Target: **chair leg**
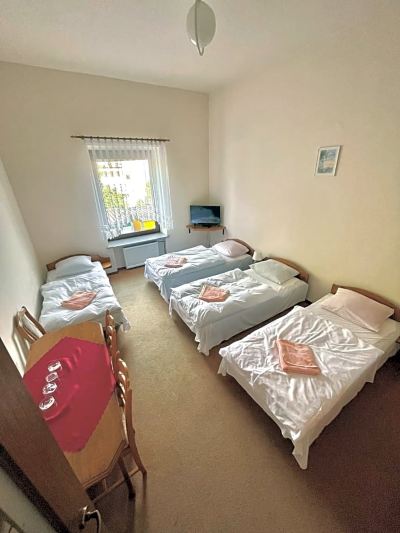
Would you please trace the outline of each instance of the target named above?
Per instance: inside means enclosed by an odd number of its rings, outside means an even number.
[[[135,491],[132,482],[125,465],[123,458],[122,457],[118,460],[118,464],[120,468],[128,488],[129,499],[133,499],[135,496]]]
[[[128,440],[128,444],[136,464],[144,477],[147,473],[145,466],[142,462],[136,443],[135,432],[133,427],[132,418],[132,390],[129,385],[129,378],[128,380],[128,390],[126,391],[125,406],[125,412],[126,428]]]
[[[135,438],[132,439],[133,442],[130,442],[130,446],[132,454],[136,464],[144,477],[147,473],[147,471],[142,461],[137,447]]]

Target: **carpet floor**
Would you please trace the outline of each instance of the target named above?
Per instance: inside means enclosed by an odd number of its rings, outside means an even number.
[[[246,533],[271,532],[321,533],[342,532],[400,532],[400,378],[398,357],[392,359],[379,371],[374,384],[367,384],[361,392],[324,431],[310,449],[309,470],[301,471],[291,454],[292,444],[282,437],[278,428],[232,378],[216,375],[220,357],[216,348],[208,358],[197,352],[194,336],[177,316],[170,318],[167,306],[154,284],[144,279],[142,267],[110,276],[112,285],[132,325],[130,332],[119,334],[121,352],[129,367],[134,387],[134,412],[138,447],[149,474],[145,486],[139,473],[133,477],[137,495],[135,501],[128,501],[126,486],[122,485],[101,501],[99,507],[110,532]]]

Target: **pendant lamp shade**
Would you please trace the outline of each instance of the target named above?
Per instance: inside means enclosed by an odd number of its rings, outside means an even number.
[[[204,48],[211,42],[215,34],[216,28],[216,22],[215,15],[211,7],[201,0],[196,0],[194,4],[189,11],[187,18],[187,32],[191,41],[197,48],[200,55],[202,56],[204,52]]]

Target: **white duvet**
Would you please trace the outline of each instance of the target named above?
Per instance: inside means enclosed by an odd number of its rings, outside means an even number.
[[[322,431],[337,415],[340,411],[361,389],[366,382],[373,382],[376,371],[386,359],[384,351],[362,340],[351,331],[315,314],[307,308],[296,307],[283,317],[263,327],[220,351],[222,359],[218,373],[232,375],[249,394],[278,425],[284,437],[290,439],[294,446],[293,454],[301,468],[307,468],[309,447]],[[280,368],[276,342],[278,338],[309,345],[313,350],[322,373],[318,376],[311,376],[285,373]]]
[[[168,302],[170,297],[171,290],[175,287],[191,282],[200,278],[219,274],[237,267],[242,268],[247,268],[252,262],[252,257],[248,254],[233,258],[224,256],[216,251],[212,248],[207,248],[202,245],[175,252],[156,257],[148,258],[145,263],[144,276],[155,283],[159,289],[162,297]],[[165,267],[165,264],[170,255],[184,257],[188,260],[182,267],[176,268]]]
[[[207,355],[210,349],[236,334],[271,317],[305,299],[308,288],[306,283],[298,279],[293,279],[287,282],[284,286],[280,286],[256,275],[252,270],[243,271],[238,268],[230,271],[192,282],[172,289],[170,300],[170,315],[174,309],[181,318],[196,335],[196,340],[199,344],[198,350]],[[198,298],[203,284],[209,284],[229,291],[229,297],[223,302],[206,302]]]
[[[117,325],[122,325],[124,330],[129,329],[130,325],[122,310],[120,304],[115,296],[107,275],[102,267],[100,263],[96,262],[93,269],[89,272],[74,276],[60,279],[53,279],[54,271],[49,272],[48,281],[41,288],[41,293],[43,297],[43,302],[41,314],[39,320],[47,331],[58,329],[66,326],[87,321],[98,321],[104,323],[106,310],[110,310],[114,318]],[[88,306],[81,310],[73,310],[67,309],[61,306],[62,301],[69,299],[76,291],[94,291],[96,295],[92,302]]]
[[[188,273],[196,271],[205,266],[210,267],[224,263],[223,257],[211,248],[207,248],[202,245],[198,246],[176,252],[165,254],[160,256],[147,259],[145,263],[145,270],[144,275],[150,279],[154,279],[148,273],[149,267],[154,275],[158,278],[167,278],[174,277],[183,273]],[[181,257],[186,257],[187,261],[182,267],[174,268],[166,267],[165,264],[167,260],[171,255]]]
[[[188,326],[192,329],[198,324],[206,325],[220,319],[222,314],[231,314],[245,309],[263,301],[277,297],[278,293],[274,291],[271,287],[254,279],[240,269],[236,269],[221,274],[195,281],[173,289],[171,294],[170,309],[174,306],[173,300],[178,303],[180,308],[185,314]],[[224,302],[206,302],[198,298],[203,284],[210,284],[216,287],[229,291],[230,295]]]

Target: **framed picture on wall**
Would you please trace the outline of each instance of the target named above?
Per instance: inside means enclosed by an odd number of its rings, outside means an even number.
[[[315,175],[334,176],[336,175],[336,170],[340,152],[341,146],[320,147],[318,151],[317,162],[315,170]]]

